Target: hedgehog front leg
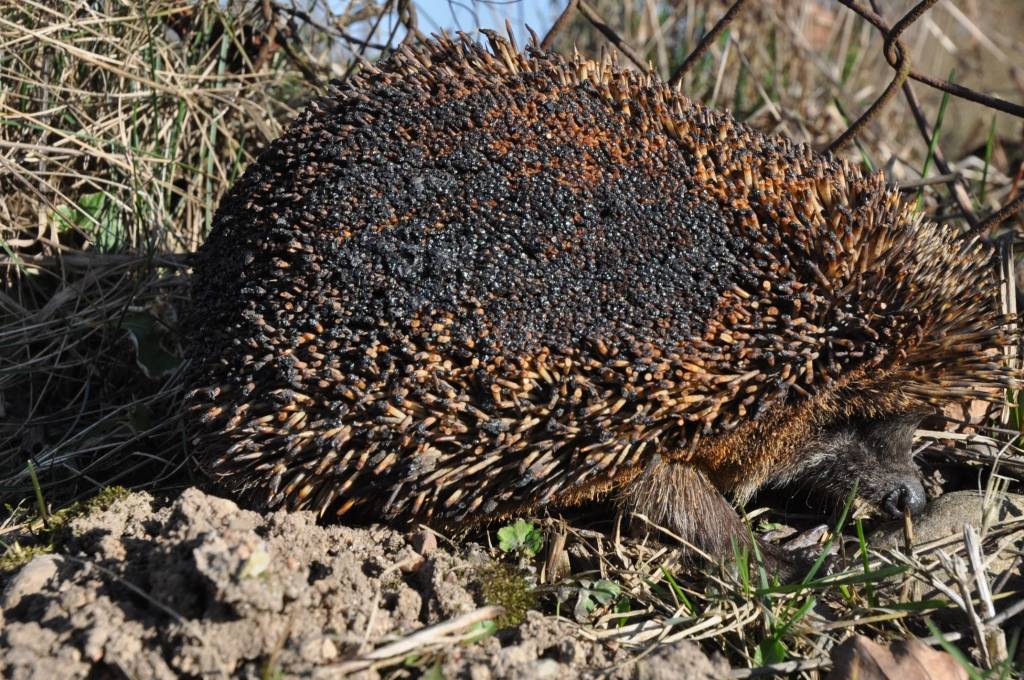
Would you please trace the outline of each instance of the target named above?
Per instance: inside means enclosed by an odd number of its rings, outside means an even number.
[[[664,527],[715,560],[731,561],[734,555],[733,542],[739,547],[751,546],[751,536],[746,526],[728,501],[699,468],[685,462],[671,461],[657,455],[647,466],[644,471],[626,486],[621,496],[622,507],[629,512],[642,514],[653,523]],[[791,576],[795,567],[780,550],[758,543],[769,567],[785,581]]]

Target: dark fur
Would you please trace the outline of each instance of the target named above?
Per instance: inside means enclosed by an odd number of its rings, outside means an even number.
[[[857,418],[836,423],[806,443],[798,455],[802,463],[801,468],[770,481],[771,486],[794,486],[806,489],[818,495],[819,505],[841,505],[855,488],[860,499],[891,515],[888,507],[894,494],[898,495],[901,487],[914,489],[921,488],[920,473],[912,459],[912,438],[924,415],[911,413],[890,416],[883,419],[869,419]]]

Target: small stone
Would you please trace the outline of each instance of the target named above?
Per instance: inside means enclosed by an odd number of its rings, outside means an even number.
[[[437,549],[438,545],[436,535],[431,531],[424,529],[416,534],[412,539],[412,547],[418,554],[424,557],[428,557]]]
[[[920,514],[912,519],[915,545],[954,535],[962,536],[965,524],[970,524],[980,531],[983,525],[1024,517],[1024,495],[1008,493],[997,499],[986,498],[986,494],[975,491],[959,491],[945,494],[931,501]],[[990,574],[999,575],[1013,566],[1016,551],[1024,546],[1024,530],[1019,530],[1002,539],[1001,544],[1005,546],[999,554],[986,556],[990,561],[988,567]],[[882,525],[870,535],[869,545],[873,548],[902,548],[904,540],[902,519]]]
[[[271,557],[266,548],[266,543],[261,543],[245,560],[239,572],[239,580],[243,579],[256,578],[266,571],[271,563]]]
[[[104,627],[96,627],[89,630],[85,637],[83,647],[83,656],[93,662],[98,662],[103,658],[104,652],[104,648],[111,634],[111,629]]]
[[[563,672],[561,664],[552,659],[540,659],[533,665],[533,670],[532,677],[542,680],[559,677]]]
[[[10,609],[16,607],[21,601],[23,597],[40,592],[58,573],[58,560],[57,556],[50,554],[36,556],[21,569],[10,581],[3,594],[3,609]]]

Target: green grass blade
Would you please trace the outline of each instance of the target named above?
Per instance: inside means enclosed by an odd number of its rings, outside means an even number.
[[[925,178],[934,159],[936,150],[946,111],[950,96],[949,92],[944,92],[942,97],[929,143],[928,150],[921,172],[921,177]],[[916,206],[920,211],[923,201],[924,189],[918,191]],[[955,75],[955,71],[951,71],[949,77],[949,81],[953,82]]]

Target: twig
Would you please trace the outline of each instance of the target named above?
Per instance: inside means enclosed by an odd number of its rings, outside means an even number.
[[[737,0],[704,37],[697,46],[671,76],[669,84],[674,87],[678,86],[696,61],[702,57],[718,37],[733,21],[746,4],[746,0]]]
[[[968,236],[972,234],[984,234],[1008,219],[1018,212],[1024,209],[1024,191],[1015,198],[1000,209],[983,220],[967,234]]]
[[[449,640],[449,636],[482,621],[492,620],[504,614],[505,610],[499,606],[486,606],[467,613],[444,622],[427,627],[391,643],[382,646],[362,656],[330,667],[342,673],[350,673],[370,667],[376,662],[403,656],[419,647]]]
[[[382,22],[385,15],[392,11],[393,0],[387,0],[384,5],[381,12],[377,15],[365,39],[361,44],[359,49],[355,53],[356,58],[352,60],[339,80],[341,82],[347,82],[354,72],[365,60],[365,53],[369,46],[371,40]],[[390,48],[390,39],[388,45]]]
[[[551,49],[553,43],[558,34],[571,22],[572,16],[575,12],[579,4],[579,0],[569,0],[562,12],[555,21],[543,39],[540,44],[541,48],[547,50]]]
[[[728,677],[738,679],[776,675],[784,675],[800,671],[826,669],[832,667],[832,660],[825,655],[816,659],[792,661],[766,665],[747,669],[734,669],[729,672]]]
[[[992,620],[996,614],[985,566],[985,561],[981,551],[980,540],[976,531],[970,524],[964,524],[964,544],[976,585],[979,602],[986,620]],[[989,658],[989,662],[1001,662],[1007,658],[1007,647],[1005,637],[1001,629],[981,623],[979,632],[980,636],[979,644],[984,647],[984,654]]]
[[[607,39],[636,65],[642,70],[647,71],[647,65],[643,59],[634,51],[632,47],[621,38],[603,19],[594,8],[587,3],[586,0],[579,0],[579,10],[597,30],[603,34]]]
[[[971,206],[969,198],[963,184],[963,178],[957,173],[953,172],[937,143],[934,148],[933,158],[938,169],[945,176],[951,176],[950,187],[952,194],[970,227],[974,229],[978,223],[978,219]],[[902,89],[906,100],[920,132],[926,143],[930,142],[933,133],[924,117],[917,99],[909,82],[903,82]]]
[[[399,45],[404,45],[414,40],[423,41],[424,36],[418,27],[418,16],[415,3],[408,0],[399,0],[398,8],[399,18],[399,22],[406,27],[406,33]]]
[[[151,255],[135,255],[111,253],[69,252],[58,255],[24,254],[19,253],[15,256],[0,256],[0,267],[32,265],[43,267],[50,267],[58,265],[79,268],[89,268],[99,266],[113,266],[126,264],[149,263],[178,268],[186,268],[191,266],[192,253],[158,253]]]
[[[924,116],[917,98],[910,83],[905,81],[902,86],[903,93],[919,131],[927,144],[930,142],[933,134]],[[954,176],[950,186],[951,192],[971,229],[975,228],[979,222],[971,206],[970,200],[963,183],[963,178],[959,176]],[[933,156],[936,166],[943,175],[955,175],[948,164],[940,148],[936,143]],[[879,17],[883,16],[877,0],[870,0],[873,8]]]
[[[895,186],[901,190],[910,190],[940,184],[953,183],[961,177],[960,173],[952,172],[951,173],[938,175],[929,177],[922,177],[917,179],[898,182]]]
[[[1007,620],[1019,614],[1024,611],[1024,599],[1022,599],[985,622],[988,626],[998,626]]]
[[[278,27],[273,7],[270,0],[262,0],[262,11],[263,17],[267,25],[266,29],[262,36],[262,44],[257,55],[255,61],[250,65],[254,71],[260,71],[270,58],[277,44]]]

